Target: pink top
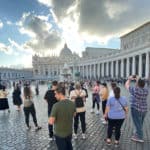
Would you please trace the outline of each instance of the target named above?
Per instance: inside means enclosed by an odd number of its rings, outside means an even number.
[[[96,85],[95,85],[93,89],[93,93],[99,93],[100,91],[100,86]]]

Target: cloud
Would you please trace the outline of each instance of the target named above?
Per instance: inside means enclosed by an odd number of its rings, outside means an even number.
[[[57,19],[58,23],[61,27],[65,31],[69,29],[70,27],[65,25],[64,22],[66,19],[69,24],[73,24],[73,27],[77,25],[77,31],[80,37],[86,41],[91,41],[106,42],[110,39],[114,37],[118,37],[132,30],[150,20],[150,11],[149,7],[150,5],[150,1],[148,0],[139,1],[135,0],[129,1],[130,0],[125,1],[115,0],[60,0],[46,0],[39,0],[39,2],[49,6],[54,15]]]
[[[31,54],[30,55],[34,54],[33,50],[32,49],[28,49],[24,48],[24,44],[20,44],[9,38],[8,37],[9,44],[10,42],[9,46],[13,49],[17,56],[19,53],[27,54]]]
[[[75,0],[38,0],[38,2],[42,4],[47,6],[48,7],[52,8],[54,12],[58,19],[64,18],[67,14],[68,9],[73,5],[75,5],[73,4],[77,1]]]
[[[0,28],[4,27],[3,26],[3,23],[0,19]]]
[[[21,19],[17,24],[18,24],[20,28],[20,31],[22,34],[26,34],[30,36],[31,38],[30,40],[24,43],[24,48],[26,48],[34,50],[36,52],[43,53],[52,49],[57,49],[57,48],[61,43],[61,33],[57,31],[52,28],[52,24],[48,21],[48,16],[38,16],[34,14],[28,13],[24,13]]]
[[[28,54],[19,56],[21,58],[16,60],[16,64],[20,64],[20,68],[31,68],[32,66],[32,55],[26,55]],[[20,62],[20,60],[21,60],[21,61]],[[28,60],[28,61],[27,62],[27,60]]]
[[[48,7],[52,5],[52,0],[38,0],[38,2],[42,4],[47,6]]]
[[[0,43],[0,51],[1,51],[9,55],[11,55],[13,51],[12,47],[9,45],[3,44],[5,43]]]
[[[4,52],[8,51],[8,47],[3,43],[0,43],[0,51],[4,51]]]
[[[20,45],[22,44],[19,44],[10,38],[8,38],[8,42],[9,42],[7,45],[3,43],[0,43],[0,51],[4,52],[5,54],[18,56],[23,53],[25,55],[31,55],[35,53],[33,51],[29,49],[25,49],[24,46],[24,44]]]
[[[68,10],[69,9],[75,4],[75,0],[61,0],[63,1],[57,0],[52,0],[52,7],[54,12],[58,19],[59,20],[63,19],[63,18],[68,16],[68,12],[67,14]]]
[[[14,24],[10,21],[6,21],[6,24],[8,25],[12,25]]]
[[[12,63],[7,65],[7,67],[20,69],[25,68],[31,68],[32,66],[32,55],[26,55],[28,54],[22,55],[16,55],[12,54],[14,55],[10,55],[14,58],[17,58],[15,59],[13,59],[13,62]],[[19,59],[17,59],[18,58],[19,56]]]
[[[9,40],[8,38],[9,44],[7,45],[3,43],[0,43],[0,51],[4,52],[6,54],[6,58],[10,58],[10,61],[12,57],[13,62],[10,64],[5,65],[8,67],[9,66],[15,68],[25,68],[23,67],[27,68],[32,66],[32,54],[34,54],[30,51],[28,51],[22,47],[24,46],[22,45],[20,45],[14,41],[9,38]]]
[[[141,24],[144,23],[150,19],[150,16],[148,15],[150,12],[149,7],[148,9],[149,5],[145,7],[145,3],[140,1],[137,2],[136,0],[130,1],[109,0],[105,1],[93,0],[94,1],[86,0],[82,0],[80,4],[80,7],[78,7],[78,11],[80,12],[79,24],[79,28],[81,33],[87,33],[91,35],[95,35],[99,37],[108,37],[119,36],[124,33],[127,29],[131,29],[136,27]],[[148,1],[144,0],[146,2],[150,4]],[[148,11],[149,13],[146,13]]]

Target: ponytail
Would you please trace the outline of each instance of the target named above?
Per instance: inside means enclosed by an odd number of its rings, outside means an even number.
[[[115,87],[114,90],[114,97],[117,99],[121,98],[120,97],[120,88],[119,87]]]

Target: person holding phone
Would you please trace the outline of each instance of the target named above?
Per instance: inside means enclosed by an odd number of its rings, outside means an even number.
[[[135,75],[131,75],[133,76],[129,76],[129,77],[125,84],[126,89],[128,90],[131,96],[130,100],[131,104],[131,114],[134,126],[135,126],[135,133],[134,131],[132,138],[131,136],[131,140],[136,141],[134,142],[139,142],[143,143],[144,142],[143,137],[143,127],[144,119],[146,115],[147,111],[147,106],[148,108],[147,102],[148,90],[145,86],[145,80],[142,79]],[[130,84],[131,80],[136,80],[136,84],[133,88]]]

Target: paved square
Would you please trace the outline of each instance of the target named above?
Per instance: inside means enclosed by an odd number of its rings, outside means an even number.
[[[48,122],[47,113],[47,103],[42,99],[47,89],[47,87],[43,85],[40,88],[40,94],[38,97],[34,96],[34,101],[36,109],[38,122],[42,126],[42,130],[35,132],[33,123],[31,119],[31,125],[32,127],[30,131],[26,131],[26,126],[24,121],[24,117],[23,110],[19,112],[15,110],[15,106],[13,106],[12,101],[11,94],[12,96],[12,90],[10,90],[9,98],[9,102],[11,111],[10,114],[6,111],[5,113],[1,111],[0,114],[0,150],[57,150],[56,145],[54,141],[50,142],[49,140],[47,122]],[[144,126],[144,144],[136,143],[130,140],[131,135],[133,130],[132,120],[130,116],[130,112],[122,128],[122,133],[120,141],[120,146],[117,148],[114,147],[114,145],[108,146],[102,141],[106,136],[107,125],[103,125],[101,121],[100,122],[101,115],[92,114],[90,113],[91,107],[91,95],[89,92],[89,98],[86,104],[86,111],[87,111],[86,115],[87,131],[86,135],[87,137],[85,141],[81,137],[81,132],[79,129],[78,139],[76,140],[73,139],[73,144],[74,150],[112,150],[116,149],[121,150],[150,150],[150,109],[145,119]],[[128,97],[127,91],[121,86],[122,91],[122,95],[126,95]],[[150,95],[148,101],[150,105]],[[34,87],[33,88],[34,91]]]

